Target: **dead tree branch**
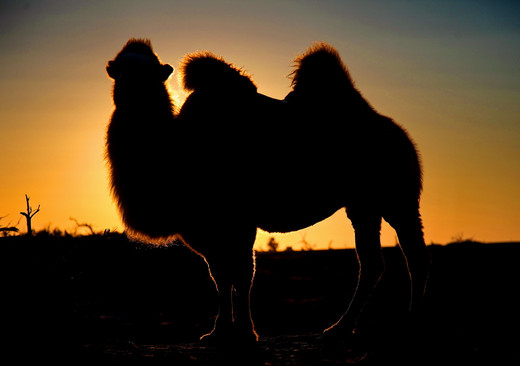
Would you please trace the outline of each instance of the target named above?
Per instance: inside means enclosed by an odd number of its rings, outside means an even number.
[[[92,235],[94,235],[96,234],[94,230],[92,225],[87,223],[78,223],[80,222],[76,219],[72,217],[69,217],[70,220],[75,222],[77,228],[85,227],[85,228],[89,229],[89,230]]]
[[[7,226],[0,226],[0,234],[1,232],[3,236],[7,236],[11,233],[15,233],[19,231],[19,229],[15,226],[19,224],[18,223],[14,226],[9,226],[12,223],[9,223],[8,226]],[[0,221],[1,220],[8,216],[2,216],[4,217],[0,217]]]
[[[30,199],[26,193],[25,195],[27,208],[26,206],[26,212],[20,212],[21,215],[25,216],[27,224],[27,234],[28,236],[32,236],[32,219],[40,210],[40,205],[38,205],[38,208],[34,212],[29,201]]]

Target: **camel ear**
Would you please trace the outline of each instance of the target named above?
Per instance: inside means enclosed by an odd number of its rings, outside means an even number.
[[[106,65],[106,70],[108,74],[111,78],[115,80],[118,74],[118,69],[115,62],[113,61],[109,61],[107,67]]]
[[[174,68],[168,64],[163,64],[162,66],[161,64],[160,75],[162,81],[166,81],[171,74],[173,72]]]

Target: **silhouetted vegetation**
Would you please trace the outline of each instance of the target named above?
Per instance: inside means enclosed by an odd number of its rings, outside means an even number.
[[[311,243],[307,241],[306,236],[304,233],[300,242],[303,246],[302,245],[302,250],[306,251],[310,251],[315,249],[314,248],[316,247],[316,244],[311,244]]]
[[[475,240],[471,237],[465,237],[462,232],[452,237],[452,242],[447,243],[447,245],[467,245],[482,244],[482,242]]]
[[[40,210],[40,205],[38,205],[38,207],[35,212],[29,203],[30,199],[27,195],[25,195],[26,201],[26,211],[24,212],[20,212],[21,215],[25,216],[26,220],[27,228],[27,236],[32,236],[33,233],[32,228],[32,219]]]
[[[93,225],[85,222],[83,223],[81,223],[76,219],[72,217],[68,218],[76,224],[76,229],[83,228],[87,228],[89,232],[91,235],[95,235],[96,234],[93,228]]]
[[[269,252],[277,252],[279,245],[279,244],[275,239],[274,237],[270,237],[267,243],[267,247]]]
[[[11,225],[10,223],[6,226],[0,225],[0,232],[3,237],[8,236],[12,234],[20,232],[19,231],[19,229],[15,226],[9,226]],[[0,220],[4,219],[6,216],[2,217],[0,217]]]

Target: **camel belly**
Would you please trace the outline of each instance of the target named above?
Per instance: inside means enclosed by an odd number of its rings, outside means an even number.
[[[297,201],[293,201],[281,198],[277,200],[271,200],[260,202],[254,215],[256,218],[257,227],[268,232],[278,232],[282,233],[300,230],[313,225],[329,217],[344,206],[340,203],[329,199],[311,198],[307,197]]]

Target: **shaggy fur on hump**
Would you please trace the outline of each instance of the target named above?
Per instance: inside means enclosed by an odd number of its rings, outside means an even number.
[[[189,91],[202,90],[218,90],[220,89],[256,92],[257,88],[249,75],[243,70],[232,64],[228,63],[222,58],[216,56],[209,52],[200,52],[186,55],[179,68],[182,76],[182,82],[185,90]]]
[[[347,68],[343,62],[339,54],[335,48],[325,43],[317,42],[312,46],[303,54],[297,57],[294,62],[294,71],[290,74],[293,90],[297,92],[300,88],[320,90],[326,90],[327,94],[344,92],[355,89],[354,84],[350,76]]]

